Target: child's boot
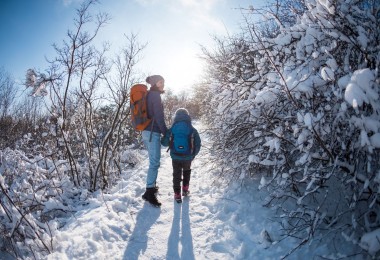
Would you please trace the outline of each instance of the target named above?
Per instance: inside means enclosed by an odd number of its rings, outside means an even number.
[[[190,192],[189,189],[189,185],[184,185],[182,188],[182,195],[184,196],[188,196]]]
[[[181,193],[179,192],[175,192],[174,195],[174,199],[175,199],[177,203],[181,203],[182,202]]]

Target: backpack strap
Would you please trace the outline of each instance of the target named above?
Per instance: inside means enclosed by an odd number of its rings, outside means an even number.
[[[153,141],[152,140],[152,136],[154,121],[155,121],[153,116],[152,121],[152,123],[150,131],[150,135],[149,142]],[[149,89],[147,92],[146,99],[147,107],[146,105],[147,113],[148,117],[149,115],[149,108],[147,100],[148,100],[148,94],[149,96],[151,92],[150,91]]]
[[[174,134],[170,133],[169,140],[169,144],[167,149],[167,153],[173,146],[173,135]]]
[[[192,127],[192,132],[190,138],[191,138],[190,142],[191,146],[191,154],[194,155],[195,151],[195,137],[194,130]]]

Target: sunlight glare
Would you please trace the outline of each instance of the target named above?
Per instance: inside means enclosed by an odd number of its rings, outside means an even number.
[[[198,57],[195,51],[189,49],[184,52],[180,52],[179,55],[173,55],[167,58],[162,64],[162,68],[161,72],[165,80],[165,88],[173,90],[176,94],[184,90],[189,90],[193,86],[195,82],[199,82],[204,69],[204,65],[202,60]]]

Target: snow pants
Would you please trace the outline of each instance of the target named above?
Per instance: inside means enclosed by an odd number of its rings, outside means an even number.
[[[176,160],[172,160],[173,172],[173,189],[175,193],[179,193],[181,190],[181,181],[183,181],[183,186],[188,186],[190,181],[191,169],[191,165],[192,161],[191,160],[183,161]]]

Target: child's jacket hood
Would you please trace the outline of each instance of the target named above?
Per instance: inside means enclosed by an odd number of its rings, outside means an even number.
[[[186,112],[178,111],[177,112],[175,116],[173,121],[174,121],[173,123],[181,121],[186,121],[191,122],[191,118],[190,117]]]

